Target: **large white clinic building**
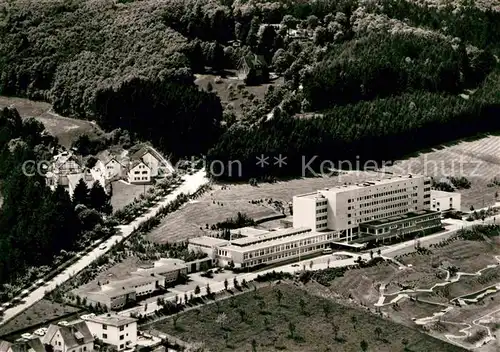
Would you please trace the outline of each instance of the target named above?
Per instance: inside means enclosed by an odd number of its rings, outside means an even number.
[[[247,268],[295,259],[321,252],[334,246],[343,248],[358,249],[364,247],[360,243],[398,238],[416,233],[423,235],[441,228],[440,212],[431,210],[431,178],[419,175],[406,175],[355,184],[347,184],[293,197],[293,226],[289,228],[266,231],[255,229],[240,229],[242,237],[230,241],[218,238],[203,236],[189,240],[189,249],[206,253],[221,266],[232,264],[239,268]]]
[[[347,184],[293,197],[293,228],[307,227],[317,231],[333,230],[339,233],[340,238],[351,240],[357,233],[361,223],[372,221],[422,210],[429,210],[431,201],[431,178],[419,175],[406,175],[355,184]]]

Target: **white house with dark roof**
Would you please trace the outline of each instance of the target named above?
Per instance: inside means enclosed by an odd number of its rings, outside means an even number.
[[[49,167],[45,175],[47,181],[47,185],[53,190],[59,185],[67,187],[69,182],[68,175],[72,175],[82,173],[83,169],[81,161],[78,157],[69,152],[66,151],[54,156],[52,164]]]
[[[116,178],[121,178],[126,176],[126,172],[128,161],[123,160],[121,156],[113,154],[108,151],[104,151],[98,155],[99,160],[103,163],[105,177],[107,181],[108,180]]]
[[[152,174],[152,170],[147,164],[140,160],[132,161],[128,173],[128,182],[132,184],[148,184],[151,182]]]
[[[17,341],[13,343],[6,341],[0,341],[0,352],[46,352],[45,348],[40,339],[41,338],[33,338],[22,341]]]
[[[125,316],[107,313],[103,315],[95,316],[86,316],[84,320],[93,336],[101,340],[106,344],[113,346],[119,351],[120,351],[134,347],[137,343],[137,319]]]
[[[140,161],[144,162],[151,170],[151,178],[159,177],[163,177],[172,174],[175,170],[172,164],[162,155],[157,150],[150,146],[145,146],[135,153],[130,156],[131,162]]]
[[[43,345],[49,345],[53,347],[54,352],[88,352],[94,350],[94,338],[87,325],[84,321],[79,320],[71,323],[66,326],[51,324],[48,329],[42,340]]]

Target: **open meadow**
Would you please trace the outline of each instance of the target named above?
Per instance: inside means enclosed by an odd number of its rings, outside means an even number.
[[[466,177],[471,183],[471,188],[459,190],[462,196],[462,211],[468,211],[471,205],[475,208],[485,207],[495,203],[495,192],[500,190],[500,186],[490,185],[494,177],[500,180],[500,136],[490,135],[479,139],[463,140],[447,146],[441,146],[428,152],[423,152],[404,160],[398,161],[392,166],[385,169],[396,174],[421,173],[439,180],[443,177]]]
[[[291,284],[284,283],[273,286],[269,286],[228,299],[180,314],[176,319],[169,318],[164,321],[154,324],[152,328],[175,336],[184,341],[193,342],[203,342],[208,349],[216,351],[266,351],[275,350],[298,351],[359,351],[364,346],[367,351],[401,351],[406,347],[408,351],[462,351],[462,349],[426,335],[416,330],[399,325],[370,314],[365,311],[349,308],[310,294]]]
[[[281,181],[274,183],[261,183],[256,186],[242,183],[229,185],[223,185],[215,184],[212,190],[196,200],[185,205],[179,210],[166,216],[159,225],[148,235],[148,239],[155,242],[180,241],[205,234],[206,224],[211,225],[236,216],[238,212],[244,213],[255,220],[278,213],[266,201],[256,205],[250,202],[268,199],[281,202],[288,213],[288,204],[292,199],[294,195],[311,192],[323,188],[364,179],[373,179],[381,177],[381,173],[367,172],[360,172],[340,176],[297,179],[288,181]]]
[[[237,118],[242,118],[244,108],[248,108],[255,104],[252,102],[256,99],[263,101],[269,86],[276,86],[283,85],[284,81],[282,77],[276,79],[264,84],[252,86],[246,86],[243,81],[236,76],[237,74],[236,70],[226,70],[227,75],[201,74],[196,74],[195,84],[202,89],[206,89],[210,85],[219,98],[224,106],[231,106],[231,108]]]
[[[60,144],[67,148],[71,147],[71,145],[80,135],[85,134],[91,136],[102,133],[99,127],[89,121],[64,117],[52,112],[50,104],[42,102],[37,102],[22,98],[17,98],[0,96],[0,108],[13,106],[18,110],[21,117],[26,118],[32,117],[44,124],[46,130],[52,135],[58,138]]]
[[[0,337],[3,337],[7,335],[16,335],[29,329],[32,327],[37,327],[42,324],[47,324],[56,320],[71,320],[77,317],[82,310],[69,305],[65,305],[45,299],[42,299],[8,322],[0,327]]]
[[[121,209],[133,201],[142,194],[145,194],[153,185],[137,185],[129,184],[121,180],[112,182],[113,192],[110,201],[114,211]]]

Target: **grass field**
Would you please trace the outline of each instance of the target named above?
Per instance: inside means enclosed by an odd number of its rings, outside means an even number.
[[[203,341],[208,349],[215,351],[249,351],[253,350],[260,351],[282,350],[293,351],[359,351],[363,340],[367,343],[368,351],[403,351],[405,341],[409,351],[462,351],[462,349],[425,335],[415,330],[382,319],[360,310],[352,309],[312,295],[292,285],[282,284],[275,286],[268,286],[257,291],[257,297],[251,292],[221,302],[218,307],[214,304],[201,307],[199,313],[193,310],[181,314],[175,325],[171,318],[153,326],[153,328],[173,335],[185,341]],[[284,296],[279,305],[277,298],[278,289]],[[326,317],[323,308],[326,304],[331,310]],[[334,326],[339,328],[335,339]],[[380,336],[375,332],[380,327]]]
[[[0,327],[0,336],[9,335],[19,330],[24,329],[41,324],[43,324],[54,319],[65,316],[71,317],[76,316],[80,309],[70,306],[57,303],[44,299],[42,299],[19,315]]]
[[[292,201],[293,196],[302,193],[312,192],[322,188],[363,179],[374,179],[381,174],[370,172],[360,172],[337,177],[313,178],[299,179],[274,183],[264,183],[254,186],[248,184],[224,185],[214,185],[213,190],[207,193],[198,199],[185,205],[179,210],[166,216],[160,225],[148,235],[148,239],[157,242],[178,241],[193,237],[204,235],[206,223],[211,225],[237,215],[240,211],[255,219],[277,213],[267,205],[251,204],[251,200],[272,199],[283,203],[288,212],[288,202]],[[272,223],[279,224],[277,221]]]
[[[494,196],[496,191],[500,191],[500,187],[489,187],[487,186],[495,176],[500,179],[500,136],[488,136],[480,139],[465,141],[461,141],[455,144],[434,149],[429,152],[421,153],[417,156],[410,157],[409,159],[397,162],[393,167],[388,167],[387,171],[404,174],[411,173],[423,173],[438,179],[449,176],[459,177],[464,176],[471,182],[471,188],[460,190],[462,197],[462,210],[468,211],[472,204],[475,208],[480,208],[494,204],[495,202]]]
[[[112,183],[113,190],[113,194],[111,198],[111,204],[114,211],[121,209],[131,202],[137,197],[147,191],[153,186],[149,185],[137,185],[127,184],[119,180]]]
[[[345,273],[343,277],[335,278],[330,284],[329,289],[334,293],[344,298],[350,298],[361,304],[368,306],[375,304],[378,300],[379,295],[378,291],[378,287],[381,283],[390,281],[393,276],[398,273],[398,268],[396,265],[385,262],[373,267],[365,268],[354,270],[350,270]]]
[[[249,107],[253,105],[252,101],[255,99],[263,100],[268,87],[271,85],[275,86],[283,84],[283,78],[279,78],[269,83],[256,86],[245,86],[243,80],[237,79],[235,70],[228,70],[226,78],[210,74],[197,74],[195,82],[200,88],[207,89],[209,82],[212,86],[213,90],[219,97],[224,107],[230,104],[237,118],[242,118],[243,106]],[[234,96],[230,99],[230,91],[234,90]],[[215,83],[216,77],[220,77],[219,83]],[[238,86],[242,86],[239,90]]]
[[[139,265],[139,259],[135,257],[128,257],[116,264],[111,266],[105,270],[101,271],[96,277],[96,278],[85,284],[79,287],[74,291],[85,292],[90,292],[99,289],[98,283],[105,284],[112,281],[128,279],[131,276],[130,273],[135,271]]]
[[[89,122],[89,121],[63,117],[52,112],[50,104],[42,102],[35,102],[27,99],[6,97],[0,96],[0,108],[6,107],[11,105],[15,107],[23,118],[33,117],[42,123],[50,134],[58,137],[59,143],[67,148],[71,146],[72,142],[76,140],[81,134],[87,134],[91,136],[102,132],[97,126]]]
[[[406,269],[393,278],[387,288],[387,292],[396,291],[401,289],[398,284],[408,285],[420,288],[430,288],[434,283],[444,281],[439,279],[437,275],[443,274],[443,269],[452,266],[456,266],[460,272],[474,273],[488,265],[499,263],[493,258],[500,253],[500,242],[492,243],[472,241],[457,240],[441,248],[431,248],[432,254],[418,254],[401,257],[397,259],[405,265],[412,264],[411,268]],[[465,277],[454,285],[457,286],[467,285],[467,281],[477,281],[477,279]]]

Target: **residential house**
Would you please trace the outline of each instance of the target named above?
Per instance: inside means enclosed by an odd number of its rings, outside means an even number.
[[[125,166],[120,163],[115,157],[113,157],[103,163],[106,171],[105,170],[105,175],[106,179],[119,178],[123,177],[125,168]]]
[[[82,164],[78,157],[68,152],[64,152],[55,156],[52,164],[47,171],[45,175],[47,181],[47,185],[53,190],[59,185],[67,187],[69,182],[68,175],[78,174],[82,172],[83,170]]]
[[[151,170],[151,178],[164,177],[171,174],[175,171],[173,165],[155,149],[150,146],[145,146],[135,153],[130,156],[130,162],[141,161],[148,166]]]
[[[67,175],[68,183],[68,190],[70,195],[72,195],[77,184],[83,179],[90,190],[95,182],[99,182],[105,191],[107,192],[107,186],[105,176],[104,166],[102,162],[99,161],[93,168],[86,168],[80,173]]]
[[[88,316],[84,318],[90,331],[94,337],[100,339],[106,344],[115,347],[117,351],[122,351],[122,350],[134,347],[137,343],[137,319],[125,316],[107,313],[103,315],[95,316]]]
[[[152,177],[151,173],[152,169],[141,160],[136,160],[131,162],[130,168],[128,172],[128,182],[132,184],[147,184],[151,183],[151,179]]]
[[[82,171],[82,167],[81,162],[75,155],[66,151],[54,157],[54,170],[61,174],[66,174],[78,173]]]
[[[23,341],[13,343],[6,341],[0,341],[0,352],[46,352],[44,346],[39,338],[34,338],[30,339],[27,339]]]
[[[263,56],[254,54],[249,54],[242,57],[239,62],[238,67],[238,79],[244,80],[245,84],[250,85],[258,84],[266,82],[269,80],[269,72],[268,67]]]
[[[93,351],[94,347],[94,339],[86,323],[82,320],[78,320],[65,326],[51,324],[42,339],[42,343],[53,347],[54,352],[84,352]]]

